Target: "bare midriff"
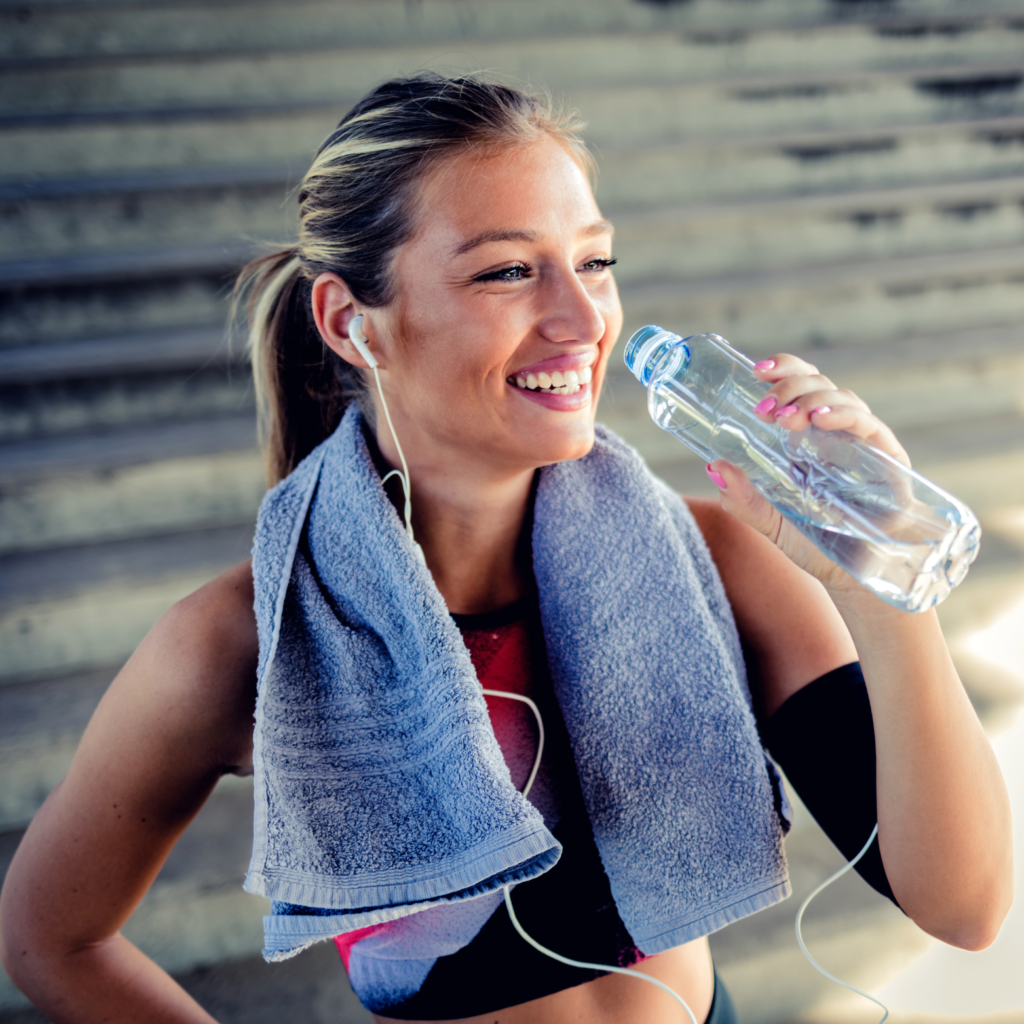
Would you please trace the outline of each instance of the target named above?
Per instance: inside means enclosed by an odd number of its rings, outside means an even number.
[[[689,1024],[685,1012],[671,997],[654,985],[613,972],[598,979],[525,1003],[446,1024]],[[710,951],[705,937],[645,960],[630,970],[655,977],[677,992],[688,1004],[698,1022],[704,1021],[710,1011],[714,985]],[[377,1024],[411,1024],[382,1016],[374,1015]]]

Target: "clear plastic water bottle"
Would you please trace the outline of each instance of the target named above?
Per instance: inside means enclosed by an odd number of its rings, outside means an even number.
[[[821,430],[813,426],[797,432],[763,422],[752,412],[771,386],[755,378],[752,362],[716,334],[703,334],[684,338],[651,324],[636,332],[626,345],[625,364],[648,390],[648,407],[653,420],[709,462],[721,457],[744,470],[755,487],[825,554],[886,603],[909,612],[921,612],[941,602],[964,577],[977,552],[981,529],[973,513],[962,503],[898,461],[846,432]]]

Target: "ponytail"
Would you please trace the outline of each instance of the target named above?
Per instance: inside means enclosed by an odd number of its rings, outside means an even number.
[[[248,350],[252,365],[260,445],[264,453],[268,482],[271,486],[288,475],[305,456],[334,431],[349,400],[361,390],[357,372],[323,344],[311,315],[310,287],[295,245],[256,259],[244,268],[236,283],[232,299],[233,321],[244,304],[248,326]]]
[[[375,89],[351,110],[324,143],[299,188],[300,228],[298,243],[254,260],[243,269],[234,288],[232,317],[245,305],[261,441],[271,486],[288,475],[303,458],[335,430],[348,403],[356,398],[372,412],[362,372],[341,359],[323,343],[313,320],[310,299],[312,282],[324,271],[339,274],[358,303],[371,308],[385,306],[395,297],[391,266],[396,250],[411,236],[415,226],[417,188],[425,173],[442,158],[469,146],[501,147],[531,142],[546,134],[558,138],[585,171],[593,172],[593,162],[579,135],[581,124],[573,115],[556,114],[549,104],[510,87],[488,83],[474,76],[450,79],[430,72],[391,81]]]

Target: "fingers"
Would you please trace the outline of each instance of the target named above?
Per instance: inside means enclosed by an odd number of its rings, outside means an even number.
[[[777,542],[782,523],[781,513],[756,491],[743,471],[725,460],[717,460],[705,467],[707,474],[719,489],[722,507],[741,521],[768,537],[773,543]]]
[[[813,365],[793,355],[782,353],[755,364],[755,375],[773,386],[754,411],[763,422],[775,422],[790,430],[799,431],[812,424],[823,430],[844,430],[862,439],[909,466],[909,459],[891,430],[873,415],[865,402],[851,391],[838,388]]]
[[[833,408],[814,406],[805,417],[815,426],[825,430],[842,430],[863,440],[908,466],[910,462],[908,455],[889,427],[868,411],[851,406]],[[786,422],[781,419],[777,422]]]
[[[794,355],[786,353],[779,353],[754,364],[754,370],[759,378],[766,381],[775,382],[790,376],[809,376],[818,375],[819,371],[817,367]]]
[[[871,417],[870,408],[855,394],[832,387],[820,387],[821,377],[804,377],[799,378],[789,378],[778,386],[780,390],[771,392],[755,410],[762,420],[778,423],[791,430],[801,430],[808,426],[816,414],[823,417],[839,411],[854,411]],[[828,426],[825,419],[814,419],[815,424],[825,429],[839,429],[835,426]],[[768,403],[768,409],[762,409]]]

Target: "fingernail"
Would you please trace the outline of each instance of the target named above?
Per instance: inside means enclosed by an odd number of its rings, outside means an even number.
[[[755,406],[753,411],[758,414],[766,414],[772,411],[777,406],[777,399],[773,396],[768,396]]]
[[[754,364],[754,370],[769,370],[775,368],[777,362],[773,359],[766,359]]]
[[[811,410],[810,415],[818,413],[828,413],[832,411],[831,407],[826,405],[822,405],[824,406],[817,407]]]
[[[775,413],[776,418],[787,417],[798,411],[798,405],[794,404],[789,404],[777,410]]]
[[[715,483],[717,487],[723,490],[727,489],[727,484],[723,477],[717,472],[712,469],[710,465],[706,465],[706,470],[707,474],[711,480]]]

